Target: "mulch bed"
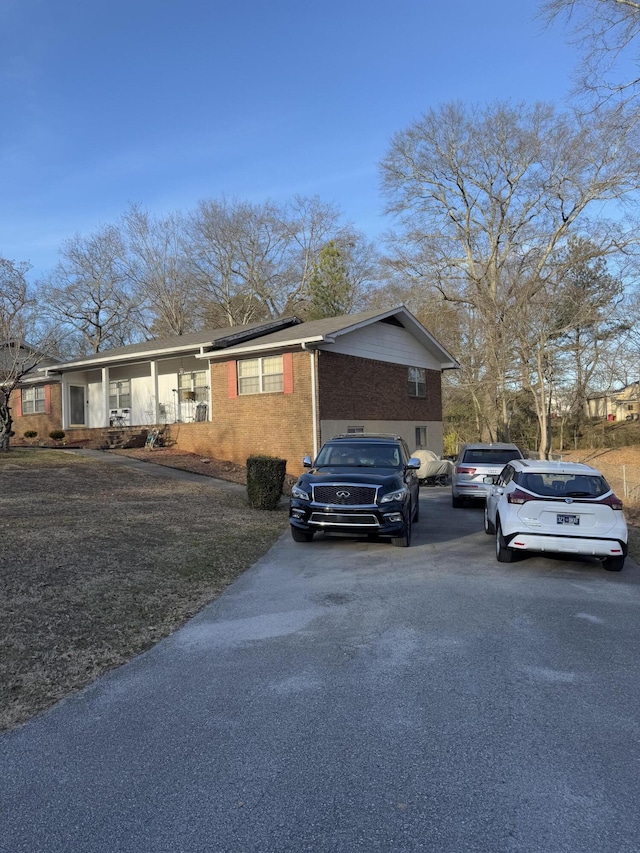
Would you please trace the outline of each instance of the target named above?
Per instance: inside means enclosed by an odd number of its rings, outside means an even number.
[[[152,449],[142,448],[107,451],[154,464],[157,464],[227,481],[246,485],[246,467],[236,463],[203,456],[196,454],[177,450],[171,447],[158,447]],[[284,494],[289,494],[291,487],[296,481],[296,476],[286,475],[283,490]]]

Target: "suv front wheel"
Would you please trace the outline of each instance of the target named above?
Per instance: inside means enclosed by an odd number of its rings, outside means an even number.
[[[403,529],[401,535],[396,537],[392,537],[391,540],[392,545],[399,547],[409,547],[411,543],[412,529],[411,508],[410,505],[406,514]]]
[[[313,538],[315,531],[312,530],[306,531],[291,525],[290,527],[293,540],[297,542],[310,542]]]

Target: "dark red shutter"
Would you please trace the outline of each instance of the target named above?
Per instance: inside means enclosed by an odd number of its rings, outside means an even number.
[[[20,417],[22,414],[22,391],[19,389],[14,389],[12,396],[14,397],[13,402],[13,407],[14,417]]]
[[[50,415],[51,411],[51,386],[48,384],[44,386],[44,393],[45,413]]]

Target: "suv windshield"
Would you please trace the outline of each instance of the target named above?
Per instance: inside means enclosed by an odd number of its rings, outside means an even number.
[[[463,462],[466,464],[493,465],[505,465],[514,458],[521,458],[519,453],[516,449],[477,448],[465,450]]]
[[[318,455],[316,462],[316,467],[334,466],[363,467],[373,467],[398,468],[402,466],[400,448],[389,444],[384,445],[380,444],[359,442],[351,444],[343,441],[335,444],[325,444]]]

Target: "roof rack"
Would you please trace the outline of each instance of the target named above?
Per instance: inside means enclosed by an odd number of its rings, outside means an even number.
[[[397,440],[401,439],[401,436],[397,434],[371,433],[343,433],[341,434],[337,434],[331,437],[329,441],[337,439],[378,439]]]

